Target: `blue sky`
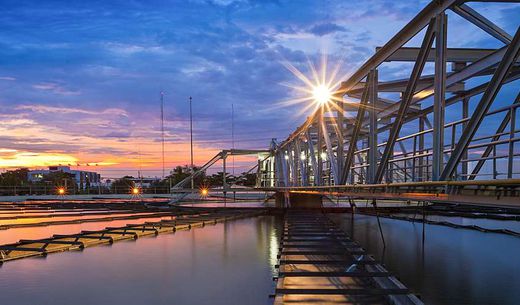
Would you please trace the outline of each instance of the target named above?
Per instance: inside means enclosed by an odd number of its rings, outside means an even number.
[[[306,116],[296,114],[301,106],[277,107],[280,102],[296,97],[298,93],[280,84],[300,82],[281,64],[286,60],[307,74],[307,59],[317,62],[320,54],[325,53],[332,63],[343,60],[341,75],[350,73],[372,54],[376,46],[382,45],[426,5],[429,1],[256,1],[209,0],[173,1],[2,1],[0,20],[0,118],[3,126],[0,130],[0,166],[44,166],[53,162],[78,164],[99,163],[99,169],[110,175],[140,167],[152,175],[158,173],[157,144],[160,138],[159,107],[159,91],[165,91],[168,167],[188,163],[188,95],[193,97],[198,164],[202,163],[218,150],[231,147],[231,104],[235,110],[236,146],[242,148],[263,148],[268,146],[270,138],[284,139]],[[520,12],[518,5],[497,6],[477,3],[473,6],[512,34],[516,29]],[[471,29],[455,16],[452,22],[467,38],[462,46],[485,42],[492,48],[501,45],[475,28]],[[449,37],[449,46],[457,46],[461,38]],[[395,67],[395,76],[400,74],[402,69]]]

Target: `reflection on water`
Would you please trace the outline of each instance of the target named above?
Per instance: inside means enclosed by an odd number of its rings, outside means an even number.
[[[150,221],[151,222],[155,221],[168,220],[172,219],[171,215],[164,217],[157,217],[143,218],[128,220],[99,221],[93,222],[88,222],[72,224],[55,225],[31,227],[26,227],[12,228],[4,230],[0,230],[0,244],[14,243],[19,241],[21,239],[40,239],[50,237],[55,234],[74,234],[79,233],[82,231],[92,231],[105,229],[107,227],[121,227],[130,223],[135,224],[139,224]]]
[[[500,234],[486,233],[469,230],[433,225],[381,218],[381,222],[386,243],[384,250],[376,218],[371,216],[356,215],[352,224],[350,213],[332,216],[340,221],[344,230],[354,236],[357,241],[380,260],[411,289],[420,295],[423,301],[428,304],[520,304],[520,238]],[[485,220],[488,227],[500,226],[501,221]],[[435,220],[450,220],[440,217]]]
[[[119,242],[111,246],[88,248],[82,252],[68,252],[50,255],[45,258],[27,259],[5,263],[0,269],[0,293],[3,304],[223,304],[271,304],[272,300],[267,297],[273,292],[274,284],[272,280],[278,250],[279,220],[268,216],[232,221],[222,224],[150,238],[142,238],[134,242]]]
[[[268,216],[241,220],[180,232],[126,242],[118,242],[111,246],[87,248],[82,252],[66,252],[45,257],[9,262],[0,267],[0,286],[1,304],[214,304],[271,304],[272,300],[268,298],[274,288],[272,280],[278,252],[280,220]],[[338,214],[331,216],[363,246],[380,260],[427,304],[520,304],[520,238],[499,234],[489,233],[382,218],[381,222],[387,246],[384,250],[375,217],[356,214],[353,223],[349,214]],[[27,232],[48,236],[55,234],[57,229],[71,230],[94,229],[89,226],[106,226],[108,223],[84,223],[86,224],[14,229],[2,232],[27,237]],[[510,223],[492,220],[474,220],[480,223],[485,221],[487,228]],[[454,220],[445,217],[436,216],[436,220]]]

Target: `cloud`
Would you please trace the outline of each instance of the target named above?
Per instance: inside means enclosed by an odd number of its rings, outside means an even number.
[[[309,32],[317,36],[323,36],[334,33],[339,32],[347,32],[348,30],[344,27],[334,23],[323,23],[315,25],[309,29]]]
[[[39,84],[34,84],[32,87],[36,89],[41,90],[50,91],[56,94],[68,96],[71,95],[78,95],[82,93],[78,90],[70,90],[56,83],[37,83]]]
[[[99,115],[107,115],[128,116],[127,111],[123,109],[113,108],[109,108],[97,111],[93,110],[89,110],[77,108],[61,107],[56,106],[38,105],[21,105],[16,107],[17,110],[28,110],[32,112],[43,113],[61,114],[59,115],[68,114],[74,114]]]
[[[159,91],[165,91],[166,136],[171,165],[186,162],[189,156],[188,96],[193,96],[194,131],[201,160],[230,145],[231,125],[231,105],[234,104],[236,140],[239,148],[266,148],[271,137],[282,139],[304,120],[307,113],[297,116],[300,105],[269,111],[276,102],[294,97],[294,92],[278,84],[298,82],[279,62],[288,61],[308,75],[307,60],[319,63],[320,52],[324,49],[331,59],[343,57],[345,65],[338,75],[347,75],[372,54],[375,47],[382,45],[426,5],[426,1],[403,2],[386,0],[369,0],[353,5],[347,1],[327,1],[193,0],[189,1],[173,0],[154,7],[145,1],[110,2],[102,1],[87,5],[78,1],[61,2],[29,0],[24,2],[11,1],[3,7],[6,12],[0,19],[0,56],[3,60],[0,96],[2,111],[0,129],[0,148],[42,152],[57,152],[73,156],[82,162],[114,162],[133,171],[137,167],[138,151],[147,157],[150,170],[157,166],[160,148]],[[517,29],[516,10],[497,11],[491,20],[501,20],[506,29]]]
[[[0,80],[7,81],[15,81],[16,79],[16,78],[8,76],[0,76]]]

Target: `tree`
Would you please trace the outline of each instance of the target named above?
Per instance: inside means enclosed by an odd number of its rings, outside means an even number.
[[[3,186],[20,186],[27,185],[28,183],[28,174],[29,170],[26,168],[22,168],[15,170],[9,171],[3,172],[5,173],[0,174],[0,185]]]
[[[164,186],[169,186],[171,180],[171,185],[174,186],[191,175],[192,172],[190,166],[184,165],[186,166],[177,166],[171,171],[169,176],[165,177],[165,179],[161,180],[160,184]],[[206,180],[206,176],[205,172],[198,174],[194,179],[194,185],[199,186],[204,185],[204,181]],[[188,183],[182,187],[190,187],[192,183],[188,182]],[[197,172],[201,167],[194,167],[194,172]]]
[[[111,185],[111,189],[113,193],[130,193],[133,187],[134,188],[135,187],[135,183],[131,180],[134,177],[130,176],[125,176],[121,178],[114,180]]]
[[[238,185],[249,186],[247,187],[252,187],[256,186],[256,181],[257,177],[256,173],[247,173],[245,172],[241,174],[242,175],[238,178],[237,183]]]
[[[206,178],[206,184],[211,187],[219,187],[223,186],[223,172],[218,172]],[[226,173],[226,181],[227,185],[230,185],[235,183],[236,179],[236,177],[228,173]]]

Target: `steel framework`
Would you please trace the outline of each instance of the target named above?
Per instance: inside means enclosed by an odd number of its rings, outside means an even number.
[[[272,148],[270,156],[259,163],[259,186],[265,189],[320,192],[336,191],[343,194],[350,194],[355,185],[368,193],[384,193],[391,189],[393,194],[416,194],[481,195],[483,189],[491,202],[500,197],[508,197],[508,204],[520,204],[516,198],[519,194],[520,169],[518,142],[520,140],[516,117],[520,101],[520,65],[518,60],[520,45],[520,25],[512,36],[467,5],[465,1],[446,0],[431,2],[370,58],[342,84],[336,94],[342,102],[331,102],[322,106],[285,140]],[[447,14],[448,9],[498,40],[504,46],[496,49],[464,48],[447,48],[448,29]],[[390,62],[411,62],[413,66],[409,78],[393,80],[383,67]],[[492,108],[497,95],[507,83],[510,102],[501,95],[501,104]],[[422,38],[420,48],[404,46],[414,37]],[[426,65],[434,65],[434,75],[427,75],[424,71]],[[485,1],[490,2],[520,2],[516,1]],[[468,194],[467,189],[478,189]]]

